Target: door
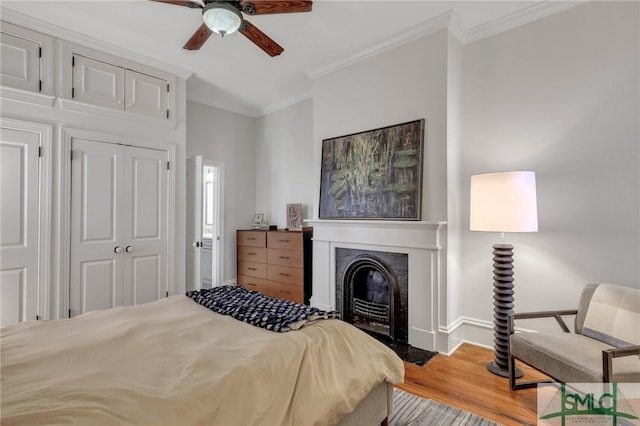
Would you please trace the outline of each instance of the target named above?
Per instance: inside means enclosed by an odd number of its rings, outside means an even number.
[[[73,55],[72,88],[72,98],[77,101],[111,109],[124,110],[124,96],[125,92],[124,87],[125,70],[120,67],[79,55]]]
[[[223,243],[223,187],[224,167],[223,163],[204,159],[200,156],[187,158],[187,189],[186,200],[187,204],[186,265],[186,290],[195,290],[220,285],[222,281],[223,252],[220,248]]]
[[[124,213],[124,253],[124,288],[123,303],[127,305],[140,304],[163,298],[167,290],[166,255],[167,238],[166,234],[167,202],[167,152],[150,149],[126,146],[125,151],[124,194],[125,192]]]
[[[111,308],[117,306],[143,303],[162,298],[167,290],[167,237],[166,233],[167,191],[166,163],[168,155],[165,151],[98,142],[74,138],[72,144],[71,201],[70,317],[92,310]]]
[[[34,41],[2,32],[0,35],[0,85],[35,92],[40,91],[40,44]]]
[[[207,274],[209,278],[209,285],[213,287],[222,284],[222,250],[220,249],[222,238],[222,228],[223,194],[222,190],[223,174],[223,163],[209,160],[204,160],[203,177],[204,184],[203,193],[203,236],[205,240],[205,245],[208,249],[206,262]]]
[[[39,220],[39,159],[40,133],[5,127],[4,122],[0,132],[0,168],[1,172],[0,193],[0,296],[1,302],[0,327],[36,318],[38,299],[39,264],[38,260]]]
[[[187,213],[186,226],[187,230],[186,235],[186,290],[197,290],[201,288],[201,247],[203,240],[202,220],[203,170],[203,156],[187,157],[186,178],[187,189],[186,193]]]

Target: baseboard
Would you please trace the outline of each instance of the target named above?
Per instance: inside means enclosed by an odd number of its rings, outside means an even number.
[[[441,354],[452,355],[463,343],[468,343],[489,348],[493,347],[493,324],[487,321],[466,317],[460,317],[450,325],[446,327],[440,327],[438,331],[440,336],[438,349]]]

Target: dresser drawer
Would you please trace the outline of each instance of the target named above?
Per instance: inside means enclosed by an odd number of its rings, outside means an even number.
[[[303,259],[304,254],[301,250],[297,251],[279,249],[267,248],[267,263],[275,265],[294,267],[301,268],[304,266]]]
[[[297,285],[303,288],[303,269],[299,268],[295,268],[275,265],[267,265],[267,280]]]
[[[271,297],[289,300],[298,303],[304,303],[304,297],[303,290],[302,286],[293,285],[270,281],[268,281],[267,286],[267,295]]]
[[[238,260],[244,260],[262,263],[266,263],[267,255],[267,249],[262,247],[238,246],[237,251]]]
[[[238,275],[238,285],[242,286],[250,290],[258,291],[264,294],[267,294],[267,282],[265,279],[252,277],[244,275]]]
[[[267,266],[265,263],[261,263],[248,261],[238,261],[238,275],[244,275],[257,278],[263,278],[263,279],[267,277]]]
[[[237,231],[237,245],[242,246],[262,247],[266,247],[266,231]]]
[[[267,235],[267,247],[276,249],[280,249],[302,251],[303,249],[303,234],[298,232],[268,232]]]

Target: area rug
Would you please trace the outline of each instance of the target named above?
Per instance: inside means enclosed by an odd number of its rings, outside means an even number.
[[[411,394],[394,387],[394,405],[393,412],[389,419],[389,426],[456,426],[460,425],[481,426],[497,426],[498,424],[471,413]]]

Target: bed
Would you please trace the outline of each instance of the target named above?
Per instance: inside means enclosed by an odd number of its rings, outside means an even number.
[[[72,319],[28,322],[5,327],[0,332],[1,393],[0,409],[3,425],[24,424],[45,424],[230,425],[351,425],[384,423],[392,407],[392,385],[404,380],[404,364],[393,351],[353,326],[337,319],[322,319],[288,332],[276,332],[257,327],[215,312],[186,296],[178,295],[147,304],[90,312]]]

